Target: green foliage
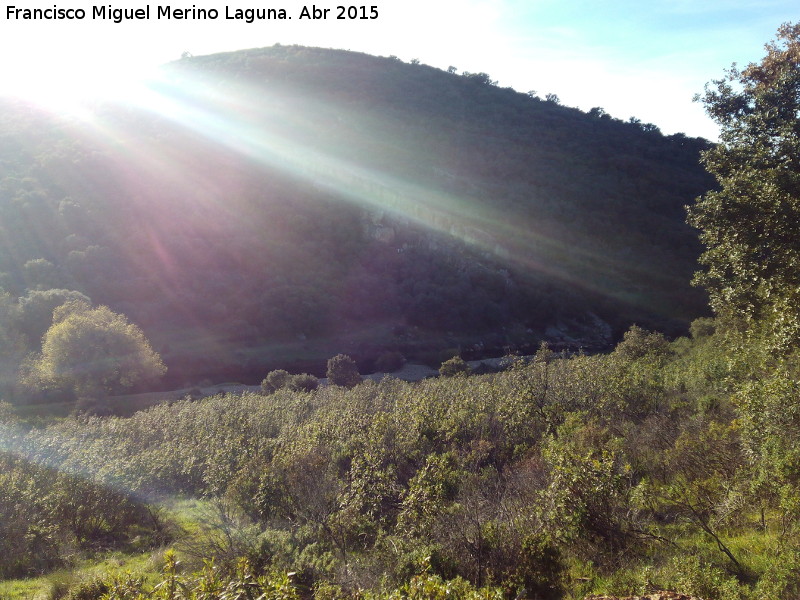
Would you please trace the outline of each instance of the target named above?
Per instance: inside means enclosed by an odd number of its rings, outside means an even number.
[[[53,322],[53,311],[58,307],[68,302],[82,301],[88,304],[91,302],[87,296],[79,292],[63,289],[47,289],[45,290],[29,290],[25,296],[19,298],[19,316],[21,332],[27,336],[29,348],[33,351],[38,350],[43,336]]]
[[[455,356],[441,363],[439,370],[440,376],[445,377],[467,376],[471,370],[469,365],[459,356]]]
[[[290,373],[284,370],[280,369],[278,370],[274,370],[267,374],[267,375],[261,383],[261,387],[265,394],[270,394],[286,386],[290,378]]]
[[[707,88],[702,100],[708,113],[721,126],[720,143],[703,154],[705,167],[718,179],[719,189],[708,193],[689,209],[689,222],[701,230],[701,239],[707,248],[700,259],[707,269],[696,275],[696,282],[708,288],[713,309],[721,316],[749,323],[760,322],[768,327],[773,347],[784,349],[800,340],[800,314],[797,309],[798,303],[800,248],[800,144],[800,25],[785,24],[778,30],[778,40],[767,46],[767,55],[758,63],[751,64],[742,71],[733,66],[724,78]]]
[[[301,600],[297,588],[286,573],[258,574],[246,560],[239,561],[232,573],[227,574],[217,569],[213,562],[209,561],[201,571],[185,574],[179,573],[179,562],[174,553],[168,551],[165,555],[165,562],[162,579],[156,585],[147,585],[142,579],[131,576],[116,578],[96,584],[108,590],[101,597],[107,600],[142,600],[146,598],[150,600],[225,600],[233,598],[260,598],[272,600]]]
[[[350,356],[343,354],[338,354],[328,360],[327,367],[327,377],[330,384],[349,388],[354,386],[361,382],[362,378],[355,362]]]
[[[136,536],[149,536],[159,544],[167,540],[157,538],[152,529],[152,514],[142,504],[123,494],[77,477],[39,466],[4,453],[0,453],[0,489],[4,490],[0,498],[0,578],[16,577],[44,572],[67,564],[74,559],[78,550],[88,550],[100,546],[113,547],[127,544]]]
[[[664,335],[658,332],[651,332],[634,325],[624,334],[622,341],[616,347],[615,352],[627,360],[632,360],[647,357],[656,359],[664,356],[669,353],[669,344]]]
[[[292,375],[287,381],[286,387],[292,391],[309,392],[316,390],[319,386],[319,381],[316,376],[306,373]]]
[[[25,429],[7,405],[0,436],[12,454],[1,468],[0,557],[23,557],[25,565],[6,561],[6,573],[23,574],[68,565],[71,551],[127,544],[139,548],[134,532],[153,542],[169,539],[169,529],[130,497],[197,497],[214,510],[193,512],[177,546],[185,560],[213,559],[198,573],[180,569],[174,556],[157,583],[131,577],[86,584],[86,595],[107,585],[109,597],[192,598],[318,594],[319,598],[500,597],[556,598],[595,592],[641,593],[654,585],[707,598],[761,600],[796,596],[800,512],[797,403],[798,357],[771,358],[765,345],[750,345],[745,353],[731,354],[741,336],[713,320],[695,323],[692,337],[668,343],[663,336],[633,327],[614,352],[604,355],[556,354],[544,344],[531,359],[518,359],[504,372],[481,376],[431,378],[413,384],[389,378],[348,387],[330,384],[308,394],[284,385],[269,396],[248,393],[161,404],[126,418],[69,417],[44,427]],[[57,473],[34,464],[58,464]]]
[[[284,370],[276,370],[269,373],[261,384],[262,391],[266,394],[271,394],[281,389],[287,389],[293,391],[311,392],[319,387],[319,379],[313,375],[306,373],[292,375],[288,372]]]
[[[528,535],[523,541],[516,571],[513,577],[514,582],[530,596],[544,600],[561,597],[562,590],[561,586],[565,568],[559,548],[543,533]]]
[[[767,505],[779,506],[794,528],[800,515],[800,431],[800,388],[797,381],[795,369],[784,363],[765,376],[742,385],[736,398],[741,416],[741,425],[743,441],[756,469],[751,484],[758,497]]]
[[[56,309],[53,315],[53,325],[46,331],[42,344],[42,353],[33,365],[31,378],[35,381],[41,381],[43,385],[53,384],[71,386],[79,396],[96,397],[128,389],[141,382],[155,379],[162,376],[166,369],[158,354],[154,352],[140,329],[129,323],[125,317],[103,306],[92,310],[85,302],[71,301]]]
[[[614,560],[616,555],[626,550],[632,542],[631,531],[633,524],[629,521],[630,468],[622,451],[622,441],[614,436],[612,432],[595,422],[584,423],[584,415],[577,413],[570,415],[554,436],[548,439],[543,454],[552,474],[548,493],[552,498],[549,517],[555,526],[553,533],[568,542],[576,542],[599,562]]]
[[[61,279],[54,264],[46,259],[38,258],[39,259],[28,260],[23,266],[23,274],[27,287],[32,290],[46,290],[60,287]]]
[[[111,589],[109,582],[101,578],[97,577],[86,581],[82,581],[77,585],[69,589],[67,593],[63,596],[63,600],[99,600],[109,593]]]
[[[700,318],[694,320],[690,325],[690,333],[692,338],[696,340],[708,337],[714,334],[716,330],[716,327],[713,319],[709,318]]]
[[[772,567],[764,573],[755,587],[752,597],[756,600],[791,600],[800,596],[800,548],[786,548],[776,556]]]
[[[451,599],[464,600],[500,600],[504,597],[500,589],[485,588],[477,589],[464,580],[459,578],[448,580],[444,580],[440,577],[433,575],[421,575],[414,578],[408,583],[398,589],[388,593],[379,595],[374,597],[387,600],[447,600]]]
[[[704,599],[715,600],[740,600],[744,598],[746,593],[740,586],[736,578],[726,573],[722,569],[702,560],[698,556],[689,554],[684,556],[673,558],[670,565],[675,579],[671,582],[674,587]]]
[[[202,570],[190,573],[181,573],[178,559],[173,552],[166,552],[162,577],[155,585],[149,585],[140,578],[131,576],[92,580],[71,588],[65,598],[72,600],[145,600],[227,600],[233,598],[260,598],[266,600],[299,600],[308,589],[299,579],[298,574],[272,570],[267,573],[259,573],[245,560],[240,560],[232,572],[221,571],[213,562],[207,561]],[[313,597],[329,600],[352,598],[367,600],[501,600],[504,596],[499,588],[477,588],[460,578],[446,580],[432,574],[420,574],[396,589],[380,591],[359,590],[349,593],[337,586],[323,583],[316,585],[313,590]]]
[[[19,315],[19,308],[12,298],[7,292],[0,290],[0,398],[10,398],[10,393],[14,386],[17,376],[16,371],[25,353],[26,345],[24,337],[17,326]]]

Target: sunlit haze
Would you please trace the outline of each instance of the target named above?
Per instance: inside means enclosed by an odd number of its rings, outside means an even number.
[[[81,3],[26,2],[23,6],[4,3],[0,17],[0,45],[4,58],[0,71],[0,92],[34,97],[52,104],[79,96],[113,93],[120,79],[135,79],[187,52],[196,55],[267,46],[277,43],[349,49],[382,56],[395,55],[406,61],[414,59],[436,67],[488,73],[503,87],[557,94],[564,104],[587,110],[598,105],[617,118],[635,117],[657,125],[665,132],[715,137],[717,130],[691,98],[733,62],[745,64],[761,57],[764,41],[771,39],[780,23],[796,18],[796,3],[783,0],[642,3],[623,0],[602,3],[546,0],[447,0],[440,2],[376,0],[377,19],[338,20],[335,4],[307,5],[330,10],[326,19],[300,19],[304,3],[228,5],[205,1],[171,7],[218,11],[217,19],[169,19],[157,17],[158,4],[151,4],[149,18],[122,20],[92,18],[93,5]],[[84,9],[85,19],[29,20],[13,9]],[[226,18],[249,8],[283,8],[290,19],[252,21]],[[127,1],[106,5],[106,9],[145,9],[148,4]]]

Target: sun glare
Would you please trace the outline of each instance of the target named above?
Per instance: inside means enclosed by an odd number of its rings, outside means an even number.
[[[318,121],[310,125],[304,114],[323,114],[332,107],[316,103],[314,98],[283,97],[283,92],[275,89],[251,88],[246,84],[211,85],[202,77],[196,78],[185,71],[176,76],[168,70],[140,72],[118,68],[101,68],[59,69],[56,62],[47,69],[18,69],[3,87],[53,113],[67,114],[81,121],[98,140],[113,141],[121,134],[113,123],[97,117],[96,106],[107,102],[149,112],[165,122],[180,126],[252,161],[301,179],[346,201],[372,209],[389,212],[521,265],[530,271],[542,272],[592,289],[591,281],[576,277],[574,272],[614,270],[622,265],[598,264],[598,258],[574,248],[568,250],[559,238],[544,230],[533,231],[499,217],[480,198],[449,191],[433,182],[409,179],[377,165],[359,164],[345,153],[338,153],[336,148],[312,143],[309,127],[318,128]],[[133,143],[125,145],[128,161],[175,180],[185,176],[180,158],[157,158],[143,146]],[[358,121],[345,105],[337,108],[341,123]],[[374,115],[380,130],[397,127],[384,115]],[[558,263],[546,260],[545,256],[562,256]]]
[[[153,75],[150,71],[121,71],[98,65],[88,65],[79,69],[72,64],[67,66],[57,60],[45,66],[20,63],[12,69],[6,69],[0,91],[0,95],[11,96],[32,102],[52,112],[77,115],[86,114],[86,107],[97,101],[134,101],[145,90],[147,79]]]

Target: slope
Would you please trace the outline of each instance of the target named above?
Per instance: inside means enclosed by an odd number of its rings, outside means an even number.
[[[535,345],[541,339],[586,346],[607,344],[633,321],[677,332],[702,311],[706,300],[688,284],[699,249],[693,230],[684,224],[684,206],[713,184],[697,162],[706,140],[661,135],[654,126],[611,119],[600,108],[587,113],[496,86],[487,74],[445,72],[422,65],[343,51],[277,46],[268,48],[184,59],[165,67],[160,80],[123,101],[99,103],[81,115],[53,115],[19,102],[6,102],[0,127],[0,243],[9,250],[0,259],[3,286],[14,296],[51,288],[73,288],[123,313],[142,326],[170,367],[174,384],[200,376],[253,379],[272,366],[318,369],[321,359],[344,349],[367,361],[386,348],[435,359],[444,348],[480,353]]]

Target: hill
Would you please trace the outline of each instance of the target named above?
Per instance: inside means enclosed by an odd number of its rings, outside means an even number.
[[[542,338],[565,346],[606,348],[633,322],[677,333],[705,310],[705,297],[688,283],[701,247],[685,221],[684,206],[714,184],[697,160],[708,142],[680,135],[664,136],[653,125],[614,120],[598,108],[587,113],[496,85],[486,73],[461,73],[344,51],[277,46],[182,60],[164,67],[161,79],[123,101],[99,103],[79,115],[57,115],[18,101],[4,101],[0,129],[0,243],[6,250],[0,258],[1,285],[9,292],[8,312],[22,311],[19,346],[35,350],[49,318],[34,290],[70,289],[123,313],[140,326],[167,362],[172,385],[203,377],[254,381],[273,366],[319,371],[327,357],[346,350],[366,365],[385,349],[435,363],[455,351],[475,355],[535,347]]]

